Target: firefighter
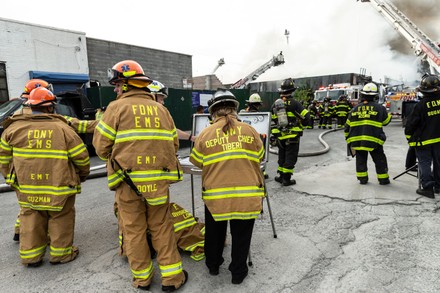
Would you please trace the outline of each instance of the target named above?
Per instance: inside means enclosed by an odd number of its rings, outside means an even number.
[[[62,116],[54,114],[55,94],[42,86],[31,91],[25,106],[30,107],[32,113],[11,116],[3,125],[5,129],[1,137],[0,158],[1,171],[7,182],[16,192],[21,209],[20,214],[20,250],[21,262],[28,267],[39,267],[42,263],[45,252],[48,245],[50,253],[49,261],[53,264],[67,263],[74,260],[80,251],[73,245],[75,218],[75,211],[74,206],[76,194],[80,192],[81,188],[80,184],[85,181],[89,173],[90,166],[88,152],[81,138],[66,124],[66,120]]]
[[[352,108],[350,103],[348,101],[348,96],[344,94],[342,96],[341,94],[335,107],[335,113],[337,120],[337,128],[341,128],[345,126],[345,123],[347,119],[348,114]]]
[[[123,236],[121,240],[124,244],[133,279],[133,287],[148,291],[153,278],[154,271],[146,236],[147,230],[151,232],[153,246],[157,249],[157,260],[162,282],[162,290],[168,292],[178,289],[187,282],[188,274],[182,268],[182,262],[177,247],[172,222],[169,215],[169,184],[182,180],[182,171],[176,155],[179,145],[177,134],[173,119],[167,109],[154,101],[155,97],[147,87],[152,81],[144,72],[141,66],[133,60],[126,60],[116,63],[109,71],[109,83],[114,85],[117,98],[109,104],[94,133],[93,144],[97,154],[100,158],[107,161],[108,185],[111,190],[115,190],[115,198],[118,208],[119,222],[122,226]]]
[[[356,160],[356,174],[360,184],[368,184],[368,175],[367,164],[368,154],[370,154],[374,162],[376,170],[377,177],[380,185],[386,185],[390,183],[388,172],[387,158],[384,152],[383,145],[386,139],[383,127],[389,124],[391,120],[391,114],[387,113],[386,108],[376,102],[379,94],[377,85],[374,83],[367,83],[360,93],[360,102],[349,114],[345,125],[344,134],[349,148],[355,152]]]
[[[278,167],[277,172],[278,174],[275,178],[275,180],[285,186],[296,184],[295,180],[291,178],[293,174],[295,165],[297,161],[298,157],[300,142],[300,138],[303,133],[303,125],[308,125],[310,120],[310,115],[306,109],[297,101],[293,99],[293,94],[296,89],[293,78],[289,78],[283,81],[279,90],[281,103],[279,108],[277,105],[277,100],[272,107],[272,121],[275,126],[271,130],[272,135],[276,138],[278,149]],[[288,118],[283,124],[284,117]]]
[[[246,108],[241,110],[240,112],[260,112],[260,109],[262,105],[262,100],[259,94],[257,93],[253,93],[246,102],[247,102],[247,106]]]
[[[98,122],[97,120],[81,120],[77,118],[67,116],[63,116],[67,121],[68,125],[72,128],[78,133],[93,133],[96,126]],[[36,88],[41,87],[45,88],[49,90],[53,93],[53,85],[44,80],[40,79],[30,79],[25,85],[24,90],[20,97],[23,99],[27,100],[31,91]],[[19,213],[16,220],[14,227],[14,232],[13,241],[19,241],[20,221]],[[31,114],[32,112],[31,107],[22,107],[12,115],[23,114]]]
[[[262,200],[264,196],[264,180],[260,167],[260,163],[263,159],[265,151],[261,137],[252,126],[237,119],[237,112],[239,103],[234,95],[228,90],[217,90],[208,104],[208,109],[213,119],[213,123],[204,129],[198,136],[190,156],[190,162],[202,169],[202,196],[205,206],[205,249],[206,265],[211,275],[218,275],[220,266],[224,262],[223,253],[228,221],[229,221],[232,240],[231,262],[229,266],[232,276],[232,284],[241,284],[248,274],[247,258],[249,250],[254,223],[262,209]]]
[[[148,87],[148,88],[152,94],[153,93],[157,102],[163,105],[164,105],[165,101],[165,100],[168,96],[168,88],[160,82],[155,80],[153,80],[151,84]],[[177,128],[177,132],[179,140],[183,140],[195,142],[195,136],[182,130],[178,129]]]
[[[176,203],[171,202],[169,203],[170,209],[170,216],[173,222],[174,230],[176,236],[177,246],[183,251],[190,252],[192,260],[199,261],[204,258],[204,241],[205,227],[204,223],[199,222],[192,214]],[[150,251],[151,257],[153,260],[157,254],[151,241],[151,234],[148,230],[147,239]],[[126,256],[126,250],[121,240],[118,254],[122,256]],[[118,218],[118,209],[115,203],[114,212],[116,217]],[[120,229],[120,239],[123,240],[123,233]]]
[[[174,231],[176,234],[177,243],[178,247],[184,251],[191,253],[191,258],[196,261],[202,260],[205,256],[204,252],[205,234],[205,224],[200,222],[189,212],[179,205],[175,203],[170,203],[170,208],[171,218],[174,224]]]
[[[318,128],[326,129],[327,128],[332,129],[332,118],[334,110],[334,107],[331,102],[331,98],[330,97],[326,97],[322,103],[320,104],[318,109],[319,111],[320,119],[319,123]]]
[[[262,105],[262,101],[261,96],[257,93],[253,93],[246,102],[247,102],[247,106],[246,108],[241,110],[240,112],[242,113],[249,112],[260,112],[260,109]],[[262,171],[265,179],[269,179],[269,176],[264,168]],[[264,144],[265,145],[266,134],[260,134]]]
[[[409,142],[409,146],[415,148],[418,164],[418,168],[420,171],[420,186],[415,192],[429,198],[435,198],[435,193],[440,193],[440,105],[439,101],[440,97],[440,81],[439,76],[427,74],[422,77],[422,79],[417,89],[423,94],[423,98],[415,105],[413,110],[407,118],[405,129],[405,134]],[[431,165],[433,165],[433,171],[431,171]]]
[[[305,127],[308,129],[314,129],[314,125],[315,119],[319,114],[317,106],[317,101],[312,101],[308,106],[308,108],[307,109],[310,115],[310,119],[309,124]]]

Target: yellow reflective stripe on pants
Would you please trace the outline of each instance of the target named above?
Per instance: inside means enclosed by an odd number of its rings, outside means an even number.
[[[55,256],[59,257],[72,254],[72,246],[65,248],[56,248],[52,246],[50,246],[50,254],[51,256]]]
[[[181,273],[183,271],[182,262],[178,262],[178,263],[170,265],[165,266],[159,265],[162,277],[167,277]]]
[[[20,256],[22,259],[33,258],[34,258],[45,253],[45,252],[47,245],[43,245],[43,246],[34,249],[28,250],[20,250]]]
[[[148,279],[151,275],[153,272],[153,265],[151,261],[150,262],[149,267],[143,270],[136,271],[131,269],[133,277],[139,279]]]

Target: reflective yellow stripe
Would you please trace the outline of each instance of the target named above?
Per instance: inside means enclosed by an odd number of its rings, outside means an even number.
[[[356,172],[356,176],[359,177],[368,177],[368,172]]]
[[[237,187],[219,188],[202,191],[202,198],[205,200],[210,200],[230,198],[249,197],[264,197],[264,188],[255,186],[239,186]]]
[[[43,254],[45,253],[46,247],[47,246],[45,243],[45,245],[38,247],[34,249],[28,250],[20,250],[20,257],[23,259],[33,258]]]
[[[182,262],[178,262],[178,263],[170,265],[165,266],[159,265],[162,277],[166,277],[176,275],[182,272],[183,268],[182,267]]]
[[[72,246],[64,248],[58,248],[51,246],[50,247],[50,255],[56,257],[61,257],[63,256],[72,254]]]
[[[172,141],[174,140],[175,130],[173,131],[157,129],[129,129],[131,130],[119,131],[117,132],[115,140],[115,144],[118,143],[130,141],[149,140],[161,140]]]
[[[112,141],[114,141],[116,136],[116,131],[108,125],[101,120],[100,121],[96,127],[96,129],[100,134],[109,139]]]
[[[168,196],[161,196],[163,197],[150,198],[146,198],[146,200],[148,204],[153,206],[165,204],[167,202]]]
[[[197,223],[194,218],[190,218],[183,221],[178,222],[174,224],[174,232],[177,232],[188,227],[190,227],[196,224],[198,224]]]
[[[219,221],[232,220],[236,219],[239,220],[243,220],[254,219],[258,217],[261,211],[254,211],[250,212],[235,212],[220,214],[212,214],[213,217],[215,221]]]
[[[148,279],[151,275],[152,274],[154,269],[151,260],[150,263],[146,269],[137,271],[135,270],[131,270],[133,277],[139,279]]]

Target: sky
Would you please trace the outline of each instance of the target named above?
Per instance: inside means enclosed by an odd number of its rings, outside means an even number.
[[[273,80],[331,74],[358,72],[363,70],[376,81],[383,81],[386,77],[405,82],[421,79],[417,69],[417,59],[410,49],[409,43],[401,37],[370,3],[362,3],[355,0],[248,0],[213,0],[209,1],[195,0],[180,1],[176,0],[147,1],[143,0],[119,1],[114,0],[98,1],[79,0],[67,2],[48,0],[33,1],[25,0],[3,2],[0,17],[64,29],[83,32],[89,37],[191,55],[193,64],[193,76],[212,74],[220,58],[226,62],[214,72],[224,84],[233,83],[249,74],[267,62],[281,51],[285,57],[285,64],[270,69],[260,76],[258,81]],[[401,10],[424,32],[434,41],[440,41],[440,0],[392,0],[394,4]],[[285,34],[286,29],[289,33],[288,39]],[[147,75],[149,68],[143,68]]]

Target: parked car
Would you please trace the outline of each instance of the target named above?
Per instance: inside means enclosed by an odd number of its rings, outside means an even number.
[[[65,92],[57,94],[57,103],[55,106],[56,113],[65,116],[73,117],[82,120],[94,120],[96,111],[93,107],[88,98],[79,92],[73,92]],[[0,136],[3,131],[3,121],[5,120],[15,112],[23,107],[23,103],[27,100],[22,98],[14,98],[0,105]],[[94,154],[94,149],[92,145],[93,134],[79,134],[83,140],[91,154]]]

